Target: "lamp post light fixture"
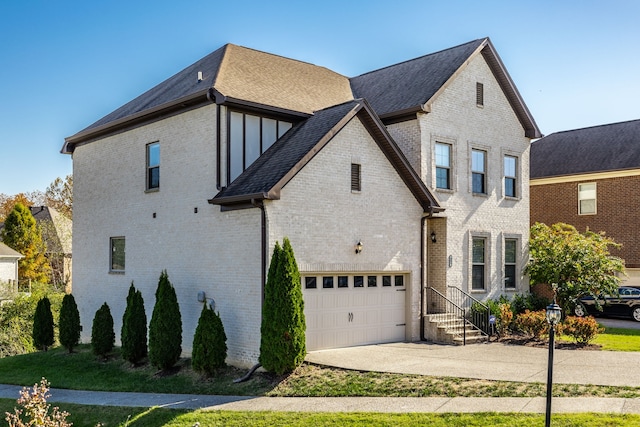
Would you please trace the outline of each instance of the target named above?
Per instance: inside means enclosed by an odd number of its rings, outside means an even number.
[[[545,427],[549,427],[551,419],[552,382],[553,370],[554,343],[555,327],[561,320],[562,312],[561,308],[557,304],[554,299],[553,303],[547,306],[546,311],[546,319],[549,325],[549,342],[548,365],[547,387],[546,408]]]
[[[363,246],[362,242],[361,241],[357,241],[359,242],[355,245],[355,253],[358,254],[362,252]]]

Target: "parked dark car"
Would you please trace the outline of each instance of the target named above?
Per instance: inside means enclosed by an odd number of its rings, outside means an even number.
[[[601,305],[602,311],[598,310],[595,299],[591,296],[587,296],[580,298],[575,307],[574,314],[581,317],[587,315],[621,317],[630,317],[635,320],[640,322],[640,289],[629,287],[619,287],[619,295],[603,296],[598,297],[598,301]]]

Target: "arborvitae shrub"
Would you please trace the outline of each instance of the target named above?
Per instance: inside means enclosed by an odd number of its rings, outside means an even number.
[[[212,376],[218,368],[225,367],[225,360],[227,355],[226,336],[221,318],[213,309],[205,304],[201,313],[195,333],[193,342],[192,365],[193,369],[208,376]]]
[[[182,324],[180,311],[175,290],[168,278],[166,270],[161,274],[156,292],[156,299],[149,327],[149,359],[152,365],[162,370],[165,370],[173,366],[179,359],[181,354],[182,332]]]
[[[33,331],[32,335],[35,347],[45,351],[54,343],[54,325],[50,302],[47,297],[44,297],[39,300],[34,314]]]
[[[72,294],[66,294],[63,298],[60,311],[59,326],[59,339],[61,344],[71,353],[76,345],[77,346],[80,340],[81,329],[79,312],[74,298]]]
[[[127,298],[127,303],[123,318],[121,333],[121,352],[124,359],[135,365],[139,363],[143,358],[147,356],[147,319],[144,306],[144,302],[140,291],[135,289],[132,281]]]
[[[285,237],[282,248],[276,243],[268,274],[265,292],[261,330],[260,362],[265,369],[280,375],[292,371],[302,363],[306,354],[304,306],[299,273],[292,247],[289,240]]]
[[[106,302],[105,302],[96,313],[93,320],[91,341],[93,354],[100,356],[105,357],[113,350],[115,341],[114,324],[110,309]]]

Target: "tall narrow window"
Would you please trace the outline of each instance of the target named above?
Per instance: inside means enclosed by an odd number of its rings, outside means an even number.
[[[157,142],[146,145],[147,170],[147,179],[146,186],[147,190],[158,189],[159,185],[160,153],[160,146]]]
[[[451,189],[451,147],[449,144],[437,143],[435,145],[436,182],[436,188],[445,189]]]
[[[477,106],[483,106],[484,104],[484,88],[482,83],[477,82],[476,85],[476,102]]]
[[[472,242],[472,290],[485,290],[485,262],[486,238],[473,237]]]
[[[228,178],[230,182],[236,178],[247,168],[279,138],[288,130],[292,127],[292,123],[271,118],[264,117],[253,114],[248,114],[237,111],[230,111],[228,125]]]
[[[516,289],[516,270],[517,248],[518,239],[505,239],[504,244],[505,244],[504,255],[504,281],[505,289]]]
[[[585,184],[578,184],[578,201],[579,205],[578,207],[580,216],[581,215],[597,214],[597,192],[596,183],[587,183]]]
[[[472,170],[472,193],[486,194],[486,152],[479,150],[472,150],[472,162],[471,166]]]
[[[357,192],[361,191],[361,166],[360,164],[352,163],[351,166],[351,190]]]
[[[125,237],[111,237],[110,240],[110,272],[124,272],[125,268]]]
[[[505,196],[510,197],[516,197],[516,189],[517,179],[516,175],[517,167],[517,161],[516,157],[506,155],[504,158],[504,182]]]

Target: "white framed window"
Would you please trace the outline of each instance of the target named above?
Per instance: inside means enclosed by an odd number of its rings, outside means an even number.
[[[505,155],[503,160],[504,176],[504,195],[507,197],[515,198],[519,196],[517,190],[518,186],[517,171],[517,157],[509,155]]]
[[[471,270],[471,291],[485,291],[487,286],[486,285],[488,258],[487,254],[488,252],[488,239],[484,236],[472,236],[471,241],[471,257],[472,263]]]
[[[451,157],[451,144],[436,142],[435,145],[436,186],[437,189],[445,189],[449,190],[452,189],[451,180],[451,164],[452,166]]]
[[[146,145],[146,190],[155,190],[159,189],[160,185],[160,146],[159,142],[155,142]]]
[[[578,184],[578,211],[579,215],[595,215],[597,212],[597,188],[596,183],[585,183],[581,184]]]
[[[519,241],[517,238],[505,237],[504,242],[504,286],[506,290],[515,290],[517,287],[517,271],[518,253]]]
[[[125,269],[125,237],[110,237],[110,266],[109,271],[113,273],[124,273]]]
[[[473,194],[487,194],[486,175],[486,165],[487,151],[476,149],[472,149],[471,154],[472,189]]]

